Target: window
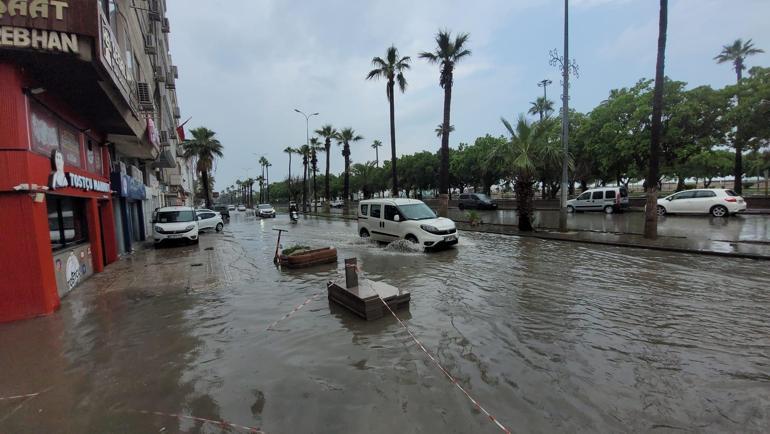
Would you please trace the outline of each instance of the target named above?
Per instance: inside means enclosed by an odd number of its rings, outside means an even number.
[[[399,208],[404,217],[409,220],[421,220],[437,218],[432,209],[423,203],[418,203],[416,204],[403,205]]]
[[[32,150],[45,156],[50,159],[54,150],[61,151],[66,165],[77,167],[84,167],[81,154],[81,133],[57,118],[51,111],[34,101],[30,101],[29,125],[31,134],[31,146]]]
[[[55,250],[86,242],[88,240],[87,221],[85,217],[85,203],[83,200],[71,198],[48,195],[46,199],[47,203],[49,226],[49,232],[51,240],[52,249]]]
[[[592,199],[595,200],[599,199],[603,199],[603,191],[596,191],[592,193]]]
[[[694,198],[696,192],[692,191],[686,191],[677,194],[672,197],[672,200],[690,199]]]
[[[391,205],[385,205],[384,208],[384,219],[386,220],[395,221],[394,217],[399,214],[398,210],[395,206]]]
[[[362,216],[366,216],[368,215],[368,211],[369,205],[367,204],[361,204],[360,207],[360,213]]]
[[[591,194],[590,192],[584,192],[586,193],[582,193],[577,199],[578,200],[590,200]]]
[[[59,140],[65,164],[76,167],[81,167],[80,143],[79,138],[79,133],[68,127],[60,124],[59,129]]]
[[[707,198],[716,197],[716,193],[713,191],[704,190],[700,190],[695,192],[695,198]]]
[[[371,217],[376,218],[380,218],[381,216],[381,205],[377,204],[373,205],[371,205],[370,214]]]
[[[728,196],[732,196],[733,197],[738,196],[738,194],[732,190],[726,190],[725,192]]]
[[[158,223],[169,223],[186,222],[190,222],[195,220],[195,215],[194,211],[167,211],[163,212],[159,212],[156,217]]]
[[[616,196],[616,192],[613,190],[609,190],[605,192],[605,198],[608,199],[614,199]]]

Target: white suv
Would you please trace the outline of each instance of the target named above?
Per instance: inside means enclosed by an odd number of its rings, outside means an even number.
[[[452,220],[437,216],[429,207],[419,200],[393,198],[395,199],[376,199],[360,201],[358,208],[358,229],[360,237],[370,237],[376,241],[391,242],[398,239],[404,239],[424,247],[429,248],[454,245],[458,243],[458,234],[455,224]]]
[[[157,209],[153,215],[153,236],[156,247],[163,241],[180,240],[186,240],[194,243],[198,243],[199,229],[198,218],[194,209],[190,207],[175,206],[177,207],[166,207]]]
[[[745,211],[747,207],[745,200],[732,190],[720,189],[693,189],[679,192],[658,200],[657,203],[657,211],[658,215],[674,214],[678,213],[687,214],[710,214],[715,217],[724,217]]]

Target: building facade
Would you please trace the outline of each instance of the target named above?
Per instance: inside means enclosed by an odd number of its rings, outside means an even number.
[[[189,162],[182,160],[177,133],[180,116],[175,87],[178,71],[170,56],[168,37],[170,28],[164,0],[0,0],[0,211],[0,271],[7,277],[0,282],[0,323],[47,314],[57,309],[61,298],[89,276],[133,250],[151,236],[151,213],[160,206],[190,204]]]

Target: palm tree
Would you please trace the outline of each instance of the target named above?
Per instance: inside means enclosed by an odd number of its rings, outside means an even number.
[[[437,137],[442,137],[443,133],[443,124],[438,124],[438,125],[434,131],[435,131]],[[453,132],[455,129],[456,128],[452,125],[451,124],[448,130],[449,132]]]
[[[253,202],[253,186],[255,182],[255,178],[247,178],[244,182],[245,187],[247,196],[247,206],[251,208],[253,205],[252,200]]]
[[[264,187],[265,185],[265,177],[261,175],[256,178],[256,179],[259,185],[260,193],[260,198],[259,202],[262,203]],[[249,195],[250,201],[252,200],[251,197],[251,192]]]
[[[404,76],[404,72],[410,68],[409,62],[411,61],[410,56],[399,57],[398,49],[394,46],[390,46],[386,51],[385,59],[378,57],[372,58],[372,64],[375,68],[368,73],[366,79],[375,79],[384,78],[387,80],[386,89],[386,94],[389,104],[390,133],[392,158],[391,163],[392,189],[394,198],[398,196],[398,184],[396,162],[397,162],[396,153],[395,125],[394,110],[394,91],[396,82],[402,93],[406,90],[407,82]]]
[[[315,213],[317,213],[317,191],[316,176],[318,159],[317,158],[317,151],[322,150],[323,148],[322,143],[316,138],[314,137],[310,139],[310,149],[311,157],[310,164],[311,162],[313,181],[312,180],[313,194],[313,199],[314,203],[313,208]]]
[[[243,190],[242,181],[240,180],[236,180],[235,184],[236,184],[238,191],[239,195],[241,196],[239,200],[241,201],[239,202],[243,202],[243,198],[244,198],[243,194]]]
[[[659,158],[662,129],[663,100],[665,73],[665,53],[667,33],[667,7],[668,0],[660,0],[659,23],[659,30],[657,50],[656,71],[652,107],[651,133],[649,166],[649,170],[646,182],[646,197],[644,237],[650,239],[657,239],[657,190],[659,174]]]
[[[270,193],[269,172],[269,167],[273,166],[272,165],[269,161],[266,160],[265,168],[266,170],[265,182],[266,184],[266,194],[265,203],[269,203],[270,202],[270,198],[269,193]]]
[[[449,138],[451,97],[453,82],[453,73],[455,65],[463,58],[471,55],[471,51],[464,48],[469,38],[469,33],[460,33],[452,40],[450,31],[442,30],[435,35],[436,47],[434,52],[423,52],[418,55],[432,64],[440,64],[440,85],[444,90],[444,101],[442,131],[441,160],[439,178],[439,194],[448,194],[449,190]]]
[[[343,145],[342,155],[343,155],[345,161],[344,176],[344,182],[343,187],[345,206],[347,206],[349,200],[350,186],[350,143],[363,140],[363,137],[355,133],[354,129],[349,127],[341,129],[337,134],[336,138],[339,144]]]
[[[376,160],[375,162],[377,167],[379,167],[379,161],[378,152],[378,148],[383,146],[382,142],[379,140],[374,140],[374,141],[371,145],[371,147],[375,150],[376,154]]]
[[[514,186],[517,202],[518,228],[522,231],[532,231],[534,185],[537,178],[537,169],[546,165],[560,162],[562,155],[558,152],[554,153],[549,151],[552,147],[546,146],[548,127],[538,123],[531,125],[522,113],[518,118],[515,128],[505,119],[501,118],[502,122],[512,139],[494,149],[489,157],[490,162],[494,160],[502,161],[514,180]]]
[[[288,177],[288,183],[289,197],[291,201],[291,195],[291,191],[292,193],[291,186],[291,158],[293,153],[296,152],[294,148],[290,147],[286,147],[283,151],[283,152],[288,154],[289,156]]]
[[[736,74],[737,82],[740,82],[742,78],[742,71],[746,69],[745,60],[748,56],[759,54],[765,51],[761,49],[755,48],[751,39],[749,39],[744,43],[741,39],[737,39],[730,45],[725,45],[720,53],[714,59],[719,64],[727,62],[732,62]],[[734,141],[735,153],[734,180],[734,184],[733,188],[737,194],[742,194],[742,184],[743,164],[742,160],[743,140],[737,128]]]
[[[376,187],[375,184],[375,179],[377,175],[375,165],[373,162],[370,161],[362,164],[360,163],[352,165],[351,171],[357,181],[357,184],[361,189],[363,193],[364,199],[369,199]]]
[[[540,121],[543,121],[543,119],[548,117],[550,113],[554,111],[553,105],[553,101],[549,100],[544,97],[539,97],[533,102],[529,102],[533,106],[529,109],[528,113],[532,115],[539,114]]]
[[[336,139],[337,131],[329,123],[316,130],[315,133],[324,138],[324,151],[326,154],[325,181],[324,179],[325,187],[325,195],[324,193],[327,207],[331,200],[330,193],[330,160],[331,140]]]
[[[265,176],[265,168],[267,164],[267,159],[263,156],[261,156],[258,161],[259,164],[261,168],[261,177],[263,181],[260,185],[260,190],[259,203],[264,203],[264,198],[263,187]]]
[[[302,207],[303,213],[308,211],[306,206],[307,202],[307,182],[308,168],[310,156],[310,147],[307,145],[303,145],[298,149],[298,153],[302,155],[303,169],[303,182]]]
[[[190,130],[193,138],[182,143],[183,157],[186,160],[197,159],[196,169],[201,175],[202,186],[206,207],[210,208],[212,203],[211,195],[210,172],[213,168],[214,160],[218,157],[223,157],[223,147],[219,140],[215,138],[215,132],[205,127],[200,127]]]

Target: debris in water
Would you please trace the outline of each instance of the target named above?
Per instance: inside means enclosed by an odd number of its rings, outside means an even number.
[[[345,268],[346,280],[344,287],[336,282],[328,282],[327,287],[329,300],[341,305],[366,320],[373,320],[383,317],[386,312],[384,304],[388,305],[387,309],[396,309],[409,306],[411,296],[409,291],[399,289],[383,282],[366,281],[363,285],[359,285],[358,279],[357,258],[345,259]]]

